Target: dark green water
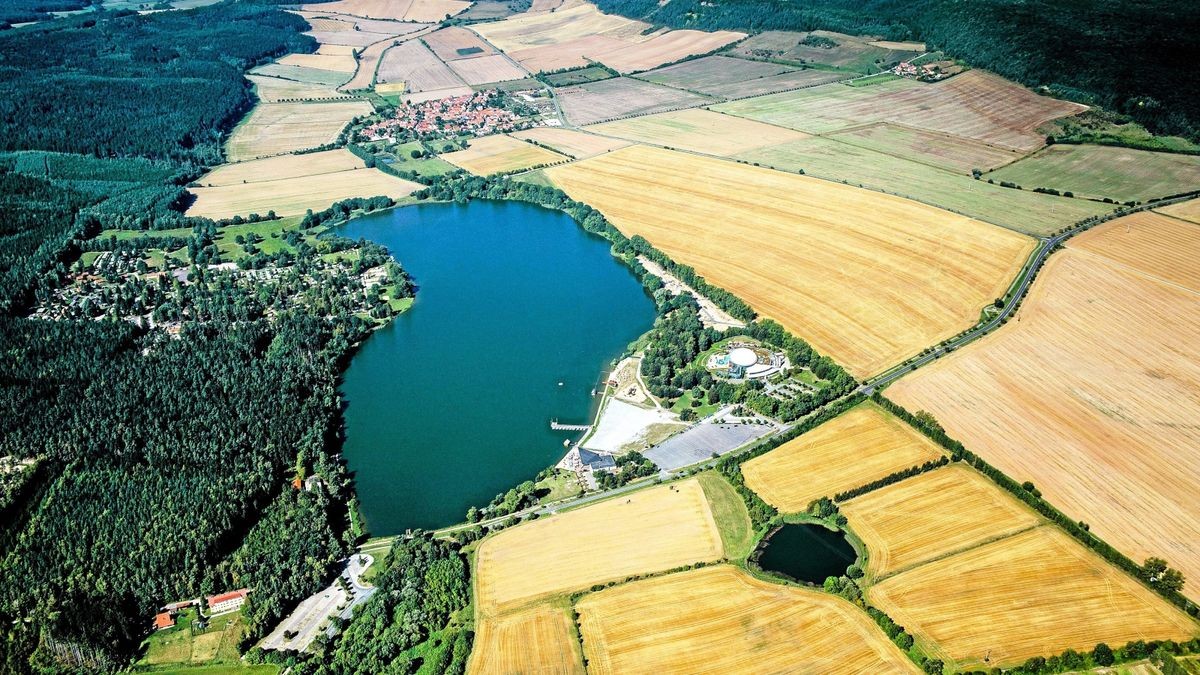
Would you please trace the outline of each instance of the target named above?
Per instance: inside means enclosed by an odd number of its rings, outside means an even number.
[[[566,423],[588,423],[594,400],[590,393],[613,358],[653,324],[654,306],[633,274],[609,254],[609,242],[585,232],[565,214],[522,203],[473,201],[466,205],[443,204],[404,208],[356,219],[339,230],[344,237],[369,239],[386,245],[419,285],[414,306],[368,339],[349,363],[342,390],[347,400],[345,457],[355,477],[362,509],[372,535],[394,534],[409,528],[435,528],[461,521],[468,506],[481,505],[562,458],[564,438],[579,436],[548,429],[552,417]]]
[[[758,562],[763,569],[779,572],[799,581],[820,584],[829,576],[841,576],[856,559],[856,551],[841,533],[829,530],[819,525],[785,525],[769,538]]]

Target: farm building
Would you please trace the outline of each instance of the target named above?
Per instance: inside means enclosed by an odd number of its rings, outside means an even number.
[[[160,630],[173,627],[175,625],[174,612],[172,611],[157,613],[153,620],[153,626],[154,630]]]
[[[245,588],[211,596],[208,596],[207,601],[210,614],[222,613],[239,609],[244,603],[250,590]]]

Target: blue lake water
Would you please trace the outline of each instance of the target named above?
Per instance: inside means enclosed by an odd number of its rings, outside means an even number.
[[[345,457],[355,477],[361,507],[372,535],[394,534],[409,528],[437,528],[461,521],[468,506],[480,505],[560,459],[569,434],[548,429],[551,418],[570,423],[587,423],[596,400],[590,394],[614,358],[653,324],[655,306],[633,274],[610,254],[608,241],[585,232],[566,214],[523,203],[476,201],[465,204],[438,204],[402,208],[358,218],[338,230],[342,236],[368,239],[385,245],[412,276],[419,288],[413,307],[371,336],[351,359],[341,390],[347,400]]]

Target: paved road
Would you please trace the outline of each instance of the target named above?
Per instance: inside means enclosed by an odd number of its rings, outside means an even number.
[[[305,651],[309,647],[329,618],[336,614],[343,618],[348,618],[355,607],[370,598],[377,589],[362,584],[361,575],[375,560],[370,554],[356,553],[344,562],[343,572],[327,587],[302,601],[291,614],[282,620],[260,645],[264,649]],[[349,598],[340,582],[343,578],[351,591]],[[326,634],[333,634],[333,625],[327,625]],[[289,639],[285,637],[285,633],[295,634]]]

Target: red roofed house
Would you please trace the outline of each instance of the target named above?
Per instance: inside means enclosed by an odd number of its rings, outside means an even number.
[[[175,625],[174,612],[163,612],[155,615],[153,623],[155,631],[173,627]]]
[[[207,601],[209,612],[213,614],[221,613],[235,610],[241,607],[249,593],[249,589],[241,589],[211,596],[208,596]]]

